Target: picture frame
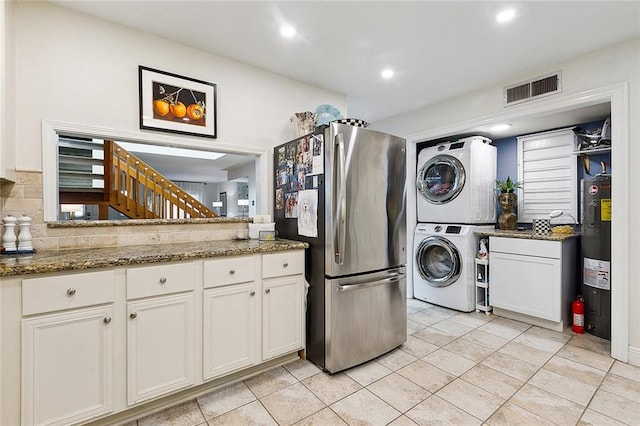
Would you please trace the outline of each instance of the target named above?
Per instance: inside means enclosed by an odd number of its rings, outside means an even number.
[[[139,65],[138,69],[139,79],[139,117],[141,129],[156,130],[173,133],[211,138],[217,138],[217,88],[216,84],[203,81]]]

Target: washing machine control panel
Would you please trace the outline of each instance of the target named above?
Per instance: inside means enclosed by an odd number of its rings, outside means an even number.
[[[434,231],[438,233],[442,231],[442,226],[438,225],[437,224],[434,228]]]
[[[445,232],[447,234],[460,234],[461,232],[462,227],[460,226],[447,226],[447,228]]]

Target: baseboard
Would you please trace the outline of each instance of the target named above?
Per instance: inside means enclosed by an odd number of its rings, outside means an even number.
[[[556,322],[547,320],[531,316],[499,308],[493,307],[493,311],[495,315],[504,317],[529,324],[549,329],[560,332],[563,332],[564,328],[564,321]]]
[[[257,375],[268,370],[288,363],[299,359],[298,353],[294,352],[262,363],[256,366],[245,369],[194,387],[183,390],[130,408],[94,421],[86,424],[93,426],[120,426],[127,425],[139,418],[161,411],[176,405],[215,391]]]
[[[628,351],[628,363],[633,365],[640,366],[640,349],[639,347],[635,347],[629,346]]]

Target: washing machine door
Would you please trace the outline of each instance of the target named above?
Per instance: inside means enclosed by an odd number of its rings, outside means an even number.
[[[449,155],[437,155],[426,162],[420,169],[417,175],[416,185],[419,193],[428,201],[435,204],[441,204],[446,203],[456,198],[460,193],[464,187],[466,175],[464,167],[458,159]]]
[[[415,254],[418,273],[429,285],[436,287],[445,287],[450,285],[457,281],[462,271],[462,258],[458,249],[448,239],[436,236],[432,236],[424,239],[418,247]]]

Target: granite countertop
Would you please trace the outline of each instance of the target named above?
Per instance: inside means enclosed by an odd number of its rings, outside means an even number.
[[[215,218],[200,218],[178,219],[138,219],[116,220],[76,220],[54,221],[48,221],[46,224],[48,228],[75,228],[98,227],[133,226],[166,225],[185,224],[192,225],[211,223],[253,223],[253,218],[248,217],[219,217]]]
[[[483,236],[513,238],[537,240],[562,241],[571,238],[580,237],[580,232],[575,232],[571,234],[552,233],[548,235],[540,235],[536,234],[531,230],[525,230],[521,231],[515,230],[501,230],[497,229],[493,231],[483,231],[475,232],[475,234],[481,237]]]
[[[201,258],[267,253],[308,248],[308,243],[279,239],[272,241],[261,241],[254,239],[248,240],[226,240],[202,242],[103,248],[38,251],[33,254],[7,255],[0,255],[0,277],[8,276],[99,268],[140,264],[187,260]]]

